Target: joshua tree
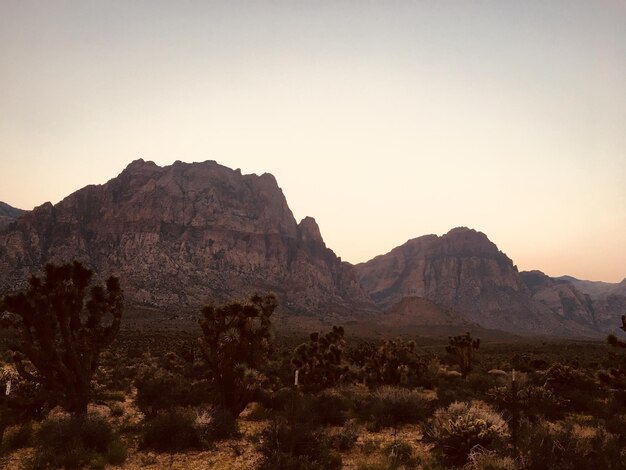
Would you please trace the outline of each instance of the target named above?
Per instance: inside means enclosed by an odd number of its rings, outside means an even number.
[[[98,285],[91,287],[89,299],[85,303],[85,294],[94,273],[78,262],[58,266],[51,264],[46,265],[44,280],[32,275],[29,284],[29,288],[24,292],[4,297],[0,312],[5,312],[2,316],[2,327],[15,328],[19,332],[17,343],[12,346],[14,363],[19,374],[25,379],[39,384],[49,406],[60,405],[75,415],[85,415],[91,392],[91,378],[97,367],[100,352],[113,341],[119,330],[123,309],[123,294],[117,278],[111,276],[106,282],[106,289]],[[106,326],[101,323],[108,313],[112,320]]]
[[[347,372],[347,367],[341,365],[344,343],[344,327],[334,326],[331,331],[323,335],[316,332],[311,334],[308,343],[304,343],[297,347],[293,354],[292,363],[299,371],[299,377],[301,384],[310,390],[319,390],[337,385],[340,380]]]
[[[626,342],[619,340],[616,336],[611,334],[607,338],[608,343],[612,346],[617,347],[626,348]],[[626,332],[626,315],[622,315],[621,319],[622,323],[621,329]]]
[[[271,345],[270,328],[270,317],[277,306],[276,298],[272,295],[263,296],[255,295],[246,303],[233,303],[216,307],[208,304],[201,310],[203,317],[199,321],[203,334],[199,342],[202,354],[210,370],[212,386],[216,405],[236,418],[254,397],[262,379],[260,369],[266,364]]]
[[[427,362],[425,358],[419,355],[414,341],[403,341],[401,338],[396,340],[386,340],[374,351],[370,355],[363,368],[364,375],[364,379],[367,385],[373,386],[382,385],[397,385],[412,387],[417,385],[426,371],[427,366]]]
[[[452,337],[449,337],[449,344],[446,348],[446,351],[453,362],[459,365],[463,379],[472,370],[473,354],[473,350],[478,350],[480,345],[480,338],[472,339],[470,333],[466,331],[466,334]]]

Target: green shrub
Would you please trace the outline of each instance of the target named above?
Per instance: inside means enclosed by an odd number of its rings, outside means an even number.
[[[125,458],[124,446],[113,433],[107,422],[101,417],[86,416],[82,417],[54,418],[44,421],[35,435],[36,452],[26,464],[27,467],[35,469],[46,468],[65,468],[70,469],[88,466],[92,468],[102,468],[107,463],[122,463]]]
[[[384,449],[384,451],[388,460],[387,468],[391,469],[408,468],[414,468],[418,465],[419,461],[413,454],[413,447],[407,442],[403,440],[398,440],[387,445]]]
[[[341,457],[337,454],[333,454],[330,450],[328,440],[321,431],[310,423],[302,422],[289,423],[283,419],[274,422],[263,432],[259,450],[262,456],[259,470],[272,470],[276,469],[287,470],[327,470],[340,469],[342,465]]]
[[[106,460],[112,465],[120,465],[124,463],[127,457],[128,450],[124,443],[119,440],[113,440],[109,445],[106,455]]]
[[[139,409],[147,415],[153,416],[159,413],[159,411],[171,409],[177,407],[196,406],[210,401],[210,394],[208,382],[195,382],[181,375],[176,375],[165,371],[159,370],[159,371],[146,373],[143,377],[136,381],[137,392],[136,403]]]
[[[459,465],[463,464],[472,448],[477,445],[490,449],[494,448],[508,436],[508,426],[499,414],[484,403],[479,401],[474,401],[470,403],[462,402],[451,403],[448,408],[437,410],[431,420],[427,435],[435,444],[436,448],[441,454],[447,463]]]
[[[315,417],[315,421],[323,425],[341,425],[345,423],[350,406],[348,399],[336,391],[325,390],[320,393],[309,398],[310,413]]]
[[[526,417],[532,420],[547,418],[556,419],[562,417],[565,410],[565,402],[554,393],[551,389],[530,384],[525,384],[520,386],[514,396],[510,386],[506,386],[496,387],[490,390],[488,394],[498,410],[509,413],[509,415],[515,411],[521,412]]]
[[[172,409],[148,420],[144,423],[140,442],[140,448],[154,450],[158,452],[180,452],[188,450],[197,449],[202,447],[199,433],[195,425],[195,416],[188,411]]]
[[[219,408],[214,408],[210,413],[204,412],[200,414],[196,417],[195,424],[202,439],[206,442],[211,442],[217,440],[239,436],[239,431],[236,419],[228,412]]]
[[[21,425],[11,426],[5,430],[1,443],[0,451],[5,452],[11,452],[17,449],[27,447],[32,443],[33,433],[32,423],[29,422]]]
[[[358,427],[354,421],[350,421],[342,428],[333,434],[329,436],[329,443],[331,447],[340,451],[345,451],[349,450],[353,448],[358,438]]]
[[[360,420],[369,423],[369,428],[375,431],[381,428],[410,423],[417,423],[425,419],[431,414],[433,401],[428,398],[423,391],[405,389],[405,388],[385,386],[366,396],[361,398],[357,404],[355,412]]]

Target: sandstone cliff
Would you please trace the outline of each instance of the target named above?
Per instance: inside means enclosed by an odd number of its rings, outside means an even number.
[[[586,325],[580,325],[574,320],[560,317],[545,305],[532,299],[532,294],[521,278],[512,261],[493,244],[483,233],[465,228],[455,228],[443,236],[429,235],[411,240],[388,253],[356,266],[358,276],[364,288],[381,308],[389,308],[405,297],[416,296],[428,299],[437,305],[461,314],[465,319],[485,327],[517,332],[556,334],[578,334],[590,331]]]
[[[352,267],[338,258],[324,243],[314,218],[306,218],[298,225],[273,175],[244,175],[211,161],[189,164],[178,162],[161,168],[154,163],[138,160],[131,163],[121,174],[104,185],[88,186],[72,194],[56,205],[43,204],[0,232],[0,293],[22,286],[30,273],[38,272],[46,262],[80,259],[102,276],[113,274],[120,276],[130,303],[161,308],[196,309],[206,301],[221,302],[246,296],[256,291],[272,291],[278,294],[283,308],[296,313],[346,312],[372,307],[357,281]]]

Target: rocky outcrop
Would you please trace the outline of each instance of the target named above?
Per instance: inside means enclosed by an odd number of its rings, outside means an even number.
[[[532,295],[510,259],[495,246],[483,233],[461,227],[452,230],[443,236],[429,235],[411,240],[388,253],[356,266],[358,276],[364,288],[381,308],[389,308],[405,297],[416,296],[426,298],[439,306],[461,314],[465,319],[485,327],[516,332],[559,334],[578,334],[587,332],[589,328],[569,319],[560,317],[545,305],[532,299]]]
[[[599,298],[607,295],[617,288],[618,284],[599,281],[595,281],[581,280],[568,275],[552,278],[556,281],[564,281],[569,283],[575,287],[581,292],[589,295],[593,298]]]
[[[30,273],[38,272],[47,261],[81,260],[103,277],[112,274],[120,276],[130,303],[161,308],[196,309],[206,301],[220,302],[243,297],[257,291],[272,291],[279,295],[282,307],[297,313],[349,312],[373,307],[359,285],[352,267],[338,258],[324,243],[315,220],[308,217],[297,224],[274,177],[269,174],[247,176],[211,161],[191,164],[178,162],[162,168],[151,162],[138,160],[133,162],[117,177],[102,185],[84,187],[54,206],[47,203],[24,215],[0,235],[0,292],[22,286]]]
[[[552,278],[537,270],[519,273],[531,292],[533,299],[545,305],[561,317],[601,331],[609,331],[617,326],[620,315],[626,312],[626,296],[620,294],[616,288],[619,284],[579,280],[568,276]]]
[[[0,202],[0,230],[8,225],[16,219],[26,212],[26,211],[19,209],[13,207],[1,201]]]

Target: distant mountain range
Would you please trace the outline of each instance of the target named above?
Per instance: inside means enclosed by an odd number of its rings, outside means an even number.
[[[24,287],[30,274],[40,272],[46,262],[78,259],[96,271],[100,279],[113,273],[121,278],[129,305],[161,311],[196,312],[203,303],[239,299],[257,291],[274,291],[279,297],[283,318],[296,317],[316,318],[326,323],[358,321],[382,326],[459,327],[471,325],[516,333],[570,336],[594,336],[615,329],[620,315],[626,312],[626,280],[620,284],[596,283],[567,277],[551,278],[538,271],[519,273],[513,262],[482,233],[466,228],[456,228],[442,236],[428,235],[411,240],[386,254],[355,266],[342,261],[325,245],[315,220],[309,216],[297,223],[273,175],[244,175],[211,161],[189,164],[180,162],[164,167],[138,159],[107,184],[84,187],[54,206],[48,202],[26,213],[0,202],[0,294]]]

